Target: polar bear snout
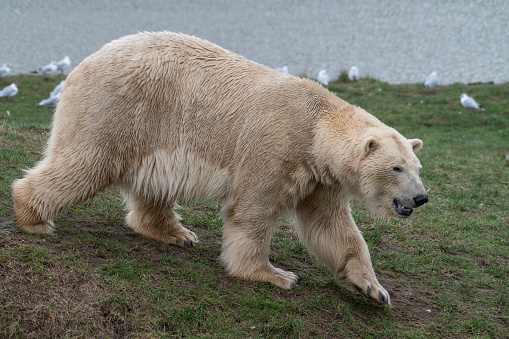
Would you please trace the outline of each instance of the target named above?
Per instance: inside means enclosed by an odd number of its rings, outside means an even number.
[[[413,208],[403,205],[403,204],[400,200],[395,198],[394,200],[393,198],[394,209],[398,216],[403,217],[407,217],[411,216],[413,212]]]
[[[394,209],[398,216],[403,217],[407,217],[411,216],[413,212],[413,208],[419,207],[428,202],[428,194],[420,194],[415,196],[411,199],[399,199],[395,198],[393,199]],[[411,202],[409,201],[414,200]]]
[[[421,194],[419,195],[414,197],[413,199],[416,206],[417,207],[421,206],[426,203],[428,202],[428,195],[426,194]]]

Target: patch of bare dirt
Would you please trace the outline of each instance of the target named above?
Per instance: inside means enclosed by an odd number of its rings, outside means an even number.
[[[0,266],[0,305],[4,306],[0,314],[1,329],[0,336],[5,337],[11,337],[21,335],[26,338],[39,338],[42,333],[52,336],[63,337],[67,335],[74,336],[87,333],[83,332],[82,324],[77,320],[81,318],[87,319],[87,324],[94,324],[89,335],[101,333],[114,336],[114,332],[103,324],[103,319],[97,316],[97,311],[102,299],[110,293],[109,289],[93,271],[76,271],[69,269],[61,260],[53,260],[43,261],[35,265],[31,262],[24,262],[15,256],[11,256],[8,261],[4,261]],[[2,249],[16,251],[17,247],[15,242],[7,246],[2,242]],[[73,323],[68,323],[71,318]]]

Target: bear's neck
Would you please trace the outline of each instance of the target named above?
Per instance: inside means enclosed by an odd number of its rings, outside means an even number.
[[[375,117],[362,109],[349,104],[337,97],[321,113],[317,118],[315,133],[311,152],[314,156],[313,169],[315,180],[326,185],[337,184],[344,190],[348,191],[348,195],[357,195],[360,191],[360,175],[358,175],[358,163],[362,157],[361,144],[366,133],[372,128],[388,128]]]

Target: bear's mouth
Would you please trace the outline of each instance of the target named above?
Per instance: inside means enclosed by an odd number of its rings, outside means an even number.
[[[406,206],[402,205],[400,201],[396,199],[393,200],[395,210],[398,215],[404,217],[408,217],[412,215],[413,209],[409,207],[404,207]]]

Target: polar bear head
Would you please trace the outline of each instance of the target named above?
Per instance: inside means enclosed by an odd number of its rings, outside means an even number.
[[[420,139],[407,139],[392,128],[385,127],[367,130],[361,137],[357,150],[359,159],[356,171],[359,177],[359,192],[360,198],[370,210],[380,216],[385,217],[395,216],[400,217],[409,217],[415,208],[425,204],[428,200],[428,196],[419,175],[422,166],[415,154],[424,146]]]
[[[392,217],[408,217],[413,214],[413,209],[422,205],[428,201],[428,196],[419,175],[421,165],[416,153],[422,148],[423,142],[418,139],[407,139],[394,129],[387,126],[368,113],[360,109],[347,106],[346,113],[326,116],[317,126],[312,152],[315,158],[315,167],[319,169],[317,180],[328,185],[335,183],[340,186],[340,190],[348,199],[353,198],[362,203],[371,211],[378,216],[385,218]]]

